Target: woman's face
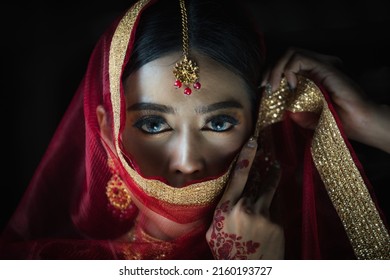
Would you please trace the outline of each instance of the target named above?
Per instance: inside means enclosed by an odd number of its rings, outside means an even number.
[[[126,125],[123,134],[123,143],[126,150],[135,161],[144,177],[163,177],[172,187],[182,187],[194,181],[221,175],[229,166],[233,159],[249,136],[252,130],[251,107],[249,96],[240,77],[229,71],[213,60],[199,55],[195,57],[200,69],[199,75],[202,86],[200,90],[193,90],[191,95],[185,95],[183,87],[178,89],[174,87],[173,67],[180,57],[180,53],[174,53],[148,63],[132,74],[127,78],[124,85],[126,98]]]

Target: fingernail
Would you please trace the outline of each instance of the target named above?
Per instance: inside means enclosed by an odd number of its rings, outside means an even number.
[[[291,85],[293,84],[287,83],[288,88],[290,92],[294,92],[295,90],[295,86]]]
[[[272,86],[268,81],[265,86],[265,91],[266,95],[271,95],[272,93]]]
[[[256,148],[257,146],[257,139],[255,137],[251,137],[248,141],[247,143],[247,147],[252,148]]]

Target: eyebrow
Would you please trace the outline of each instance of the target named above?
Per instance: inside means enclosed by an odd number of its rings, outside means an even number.
[[[140,103],[136,103],[132,105],[127,108],[127,111],[157,111],[163,113],[175,114],[175,110],[173,107],[155,103],[142,102]],[[222,109],[233,108],[237,108],[241,109],[243,108],[242,104],[237,101],[233,100],[228,100],[230,101],[225,101],[212,104],[206,106],[202,106],[195,108],[195,112],[199,114],[203,114],[210,113],[210,112]]]
[[[157,111],[163,113],[169,113],[173,114],[175,111],[173,107],[159,104],[154,103],[150,103],[142,102],[140,103],[136,103],[132,105],[127,108],[127,111],[140,111],[144,110],[151,111]]]
[[[243,108],[242,104],[235,100],[230,100],[228,101],[220,102],[205,106],[201,106],[195,109],[196,113],[201,114],[210,113],[210,112],[222,109],[233,108],[237,108],[241,109]]]

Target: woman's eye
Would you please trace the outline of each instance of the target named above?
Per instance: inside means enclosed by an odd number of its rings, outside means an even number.
[[[203,130],[208,130],[216,132],[223,132],[228,131],[233,128],[233,127],[239,123],[237,119],[231,116],[225,115],[220,115],[218,116],[212,117],[212,118],[208,120],[206,124],[203,128]]]
[[[171,128],[167,123],[164,118],[157,116],[149,116],[139,119],[133,126],[139,129],[143,132],[149,134],[156,134],[164,132],[170,130]]]

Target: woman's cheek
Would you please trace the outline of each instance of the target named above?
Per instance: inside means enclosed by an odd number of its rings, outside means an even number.
[[[210,141],[210,144],[204,149],[208,151],[206,154],[206,160],[209,164],[211,166],[219,173],[227,169],[235,157],[240,151],[243,144],[248,136],[242,132],[238,133],[234,133],[225,137],[221,137],[218,139],[214,139],[214,141]]]
[[[123,144],[127,153],[135,162],[145,176],[161,176],[163,166],[168,156],[166,153],[165,145],[157,141],[147,141],[144,137],[140,137],[136,135],[132,135],[130,139],[124,135],[123,140]]]

